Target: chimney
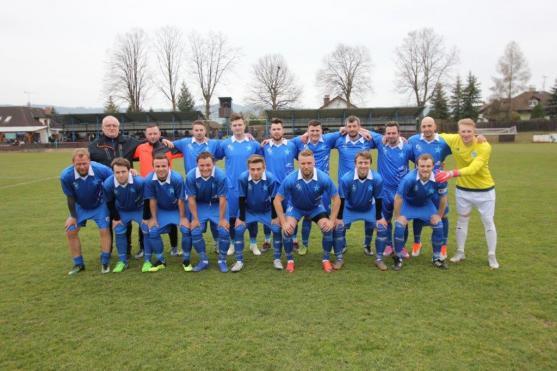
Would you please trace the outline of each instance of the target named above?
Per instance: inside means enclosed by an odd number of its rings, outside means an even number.
[[[531,85],[528,87],[529,91],[530,92],[536,92],[536,87],[533,85]]]
[[[330,102],[330,95],[325,95],[323,101],[323,105],[325,106],[329,104]]]

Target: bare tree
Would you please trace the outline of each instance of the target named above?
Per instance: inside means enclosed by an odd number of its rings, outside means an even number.
[[[117,36],[114,48],[111,50],[107,66],[107,74],[105,84],[107,95],[111,95],[114,99],[128,103],[128,112],[137,112],[142,110],[142,106],[150,84],[150,77],[148,69],[147,42],[147,37],[145,33],[142,29],[135,29],[127,33]]]
[[[397,47],[395,51],[398,82],[397,87],[400,93],[409,93],[415,97],[416,103],[419,107],[424,106],[432,97],[435,86],[439,83],[443,83],[450,71],[458,62],[458,50],[454,47],[448,50],[444,44],[443,37],[435,33],[432,28],[422,28],[408,33],[401,46]]]
[[[196,33],[190,34],[191,58],[194,71],[194,75],[199,85],[205,104],[205,115],[206,119],[210,119],[210,102],[216,88],[221,81],[225,73],[232,69],[240,56],[239,49],[230,46],[225,36],[221,33],[215,33],[211,32],[204,37]]]
[[[363,46],[350,46],[343,44],[339,44],[334,51],[323,59],[323,68],[318,71],[317,76],[317,85],[322,88],[325,94],[333,94],[342,96],[350,105],[354,97],[362,96],[371,90],[371,81],[370,74],[372,66],[369,50]]]
[[[511,41],[506,47],[503,55],[499,60],[496,68],[501,77],[493,77],[494,86],[490,89],[494,92],[494,98],[507,98],[509,103],[508,106],[508,118],[512,118],[512,96],[524,90],[531,76],[527,62],[519,46],[515,41]]]
[[[170,103],[173,112],[177,110],[178,88],[178,83],[183,54],[183,39],[181,31],[177,28],[172,26],[167,26],[158,30],[155,36],[155,41],[154,48],[161,75],[159,83],[159,89]]]
[[[253,67],[252,71],[253,75],[253,80],[251,84],[248,100],[252,103],[256,105],[270,108],[274,110],[290,107],[300,98],[303,89],[297,84],[295,75],[289,69],[283,56],[279,54],[270,54],[261,57]]]

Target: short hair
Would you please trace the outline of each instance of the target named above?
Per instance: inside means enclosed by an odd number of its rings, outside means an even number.
[[[356,154],[355,159],[354,161],[356,162],[359,157],[361,157],[370,161],[371,164],[372,162],[372,156],[370,151],[361,151]]]
[[[424,153],[420,155],[417,160],[417,163],[419,163],[419,161],[431,160],[434,165],[435,162],[431,154],[428,153]]]
[[[90,154],[87,148],[78,148],[74,150],[72,156],[72,162],[77,157],[79,158],[86,157],[90,159]]]
[[[386,128],[391,127],[396,127],[398,132],[399,130],[400,132],[400,126],[398,122],[396,121],[390,121],[385,124],[385,126]]]
[[[156,128],[155,127],[159,129],[160,131],[160,129],[157,123],[149,123],[145,128],[145,130],[152,128]]]
[[[283,121],[279,118],[272,118],[271,120],[271,124],[281,124],[279,125],[283,126]]]
[[[238,113],[231,113],[229,119],[230,123],[231,122],[238,120],[244,120],[244,118],[242,114]]]
[[[321,122],[317,120],[310,120],[308,123],[308,127],[317,126],[322,126]]]
[[[205,123],[201,120],[194,120],[192,124],[192,128],[197,125],[198,126],[202,126],[206,129]]]
[[[313,157],[314,155],[312,151],[308,149],[305,149],[300,152],[298,157]]]
[[[197,156],[196,161],[197,162],[199,162],[199,160],[210,158],[213,163],[214,163],[215,160],[214,155],[207,151],[203,151]]]
[[[466,125],[473,126],[474,128],[476,127],[476,123],[470,118],[464,118],[458,121],[458,126],[462,125]]]
[[[153,164],[155,160],[166,160],[169,165],[170,165],[170,161],[168,157],[163,153],[156,153],[153,157]]]
[[[349,123],[357,122],[359,126],[360,124],[361,126],[361,122],[360,120],[357,116],[353,115],[351,115],[347,117],[345,121],[345,125]]]
[[[266,165],[265,160],[263,156],[256,154],[254,154],[249,157],[247,163],[249,168],[250,163],[251,164],[257,163],[261,163],[265,166]]]
[[[131,167],[131,166],[130,162],[126,159],[122,157],[116,157],[118,158],[114,158],[111,163],[111,168],[114,169],[114,166],[125,166],[129,171]]]

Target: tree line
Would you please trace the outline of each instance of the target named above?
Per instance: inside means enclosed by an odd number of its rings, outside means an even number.
[[[203,103],[205,117],[210,118],[210,104],[217,88],[242,60],[241,48],[233,45],[222,32],[209,32],[202,34],[193,32],[186,37],[178,28],[171,26],[159,28],[151,37],[141,29],[135,29],[117,36],[106,63],[106,73],[103,93],[106,97],[105,112],[120,112],[120,104],[127,107],[128,112],[144,111],[145,102],[153,90],[163,95],[172,111],[190,111],[194,109],[195,99],[186,81],[193,81]],[[396,86],[398,92],[409,96],[420,107],[430,104],[432,117],[442,119],[477,118],[482,101],[481,89],[477,77],[470,72],[463,83],[458,75],[451,84],[454,69],[459,61],[459,53],[456,47],[448,47],[443,37],[430,28],[410,31],[395,50]],[[371,75],[373,66],[370,51],[366,46],[341,44],[323,58],[321,68],[316,72],[315,83],[325,95],[340,95],[350,104],[365,97],[373,89]],[[246,101],[254,106],[266,109],[277,110],[295,107],[304,92],[302,86],[282,55],[277,53],[262,56],[252,65]],[[497,75],[493,77],[492,99],[508,99],[525,88],[530,76],[528,65],[517,43],[513,41],[508,44],[496,67]],[[554,90],[557,95],[557,81]],[[509,106],[509,116],[513,109]]]

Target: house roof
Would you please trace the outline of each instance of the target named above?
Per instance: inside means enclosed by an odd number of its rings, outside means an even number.
[[[43,118],[48,118],[43,109],[20,106],[2,106],[0,109],[0,127],[42,127],[46,126],[38,119]]]
[[[536,99],[540,102],[546,107],[548,105],[551,98],[551,93],[544,91],[540,91],[528,90],[512,98],[511,98],[513,110],[518,112],[523,111],[531,111],[534,107],[530,107],[529,103],[532,99]],[[497,103],[499,104],[499,111],[507,111],[509,106],[509,99],[502,99],[500,100],[495,100],[483,106],[480,110],[480,112],[484,112]]]
[[[340,96],[336,96],[335,98],[329,100],[326,104],[322,105],[319,109],[327,109],[327,107],[332,106],[334,103],[341,102],[345,104],[347,108],[353,109],[357,109],[358,107],[351,103],[349,104],[347,101],[347,100]]]

